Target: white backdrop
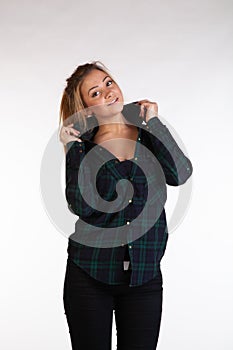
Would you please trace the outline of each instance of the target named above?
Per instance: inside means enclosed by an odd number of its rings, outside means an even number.
[[[52,349],[65,350],[71,349],[67,323],[64,314],[62,297],[67,253],[67,240],[52,223],[44,209],[40,192],[40,174],[41,160],[46,146],[51,136],[58,127],[59,104],[66,79],[78,65],[96,59],[102,60],[110,70],[122,89],[126,100],[131,101],[147,98],[158,103],[160,113],[178,132],[186,147],[194,168],[192,199],[184,220],[170,238],[162,264],[164,280],[164,301],[162,322],[158,350],[224,350],[233,350],[232,326],[233,322],[232,298],[233,290],[232,274],[233,270],[233,232],[231,227],[232,205],[232,126],[233,18],[233,4],[231,0],[198,0],[194,1],[174,0],[136,2],[127,0],[90,2],[86,1],[11,1],[1,0],[1,67],[1,175],[1,235],[0,262],[2,277],[0,293],[1,305],[1,330],[0,347],[5,350],[48,350]],[[177,189],[169,187],[167,207],[172,197]],[[115,322],[113,322],[113,349],[116,348]]]

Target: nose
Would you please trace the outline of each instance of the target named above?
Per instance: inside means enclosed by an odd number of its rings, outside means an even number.
[[[106,94],[106,97],[105,97],[108,101],[111,97],[112,99],[113,93],[113,91],[112,90],[108,90]]]

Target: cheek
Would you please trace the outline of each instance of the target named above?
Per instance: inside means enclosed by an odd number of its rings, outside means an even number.
[[[122,96],[123,98],[123,94],[120,88],[118,86],[117,90],[118,94]]]
[[[92,100],[92,105],[89,107],[93,107],[91,109],[92,112],[98,116],[104,116],[108,110],[108,106],[107,108],[105,101],[102,102],[99,98],[98,101],[95,101],[94,104]]]
[[[93,99],[89,99],[88,104],[88,106],[92,107],[97,105],[101,104],[101,100],[103,100],[103,98],[101,97],[97,97]]]

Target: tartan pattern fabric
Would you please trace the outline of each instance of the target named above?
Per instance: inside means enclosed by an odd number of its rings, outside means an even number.
[[[97,131],[98,127],[88,136],[83,135],[82,142],[71,141],[67,144],[66,165],[66,184],[65,193],[69,210],[79,217],[75,225],[75,232],[69,236],[67,252],[72,260],[92,277],[102,282],[113,285],[122,284],[124,280],[123,260],[127,252],[130,259],[130,266],[131,274],[129,287],[139,286],[156,277],[166,248],[168,237],[168,231],[164,206],[167,197],[166,185],[177,186],[184,184],[191,175],[193,170],[190,160],[185,156],[166,126],[162,124],[158,117],[152,117],[146,125],[137,120],[138,136],[135,151],[134,158],[130,160],[120,161],[105,148],[94,143],[91,139]],[[110,246],[102,247],[101,242],[108,237],[106,233],[111,228]],[[122,240],[121,231],[122,227],[127,227],[127,241]],[[90,151],[93,152],[89,162],[83,163]],[[123,209],[119,206],[123,203],[128,203]],[[130,192],[130,182],[133,186],[133,193]],[[100,246],[91,246],[91,244],[98,242]],[[127,114],[122,111],[126,119],[130,120]],[[89,245],[82,243],[88,238]],[[106,201],[100,205],[100,198]],[[129,180],[121,184],[121,179]],[[142,170],[146,168],[147,176]],[[142,219],[136,221],[140,214]],[[99,170],[95,177],[95,169]],[[115,190],[118,184],[118,191]]]

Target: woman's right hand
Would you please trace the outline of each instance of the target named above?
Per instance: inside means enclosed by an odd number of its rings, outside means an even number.
[[[61,130],[60,131],[60,135],[59,133],[60,140],[63,144],[65,147],[67,143],[71,141],[75,141],[82,142],[82,139],[79,137],[78,136],[80,135],[80,131],[77,130],[71,127],[74,125],[73,123],[66,126],[62,126]]]

